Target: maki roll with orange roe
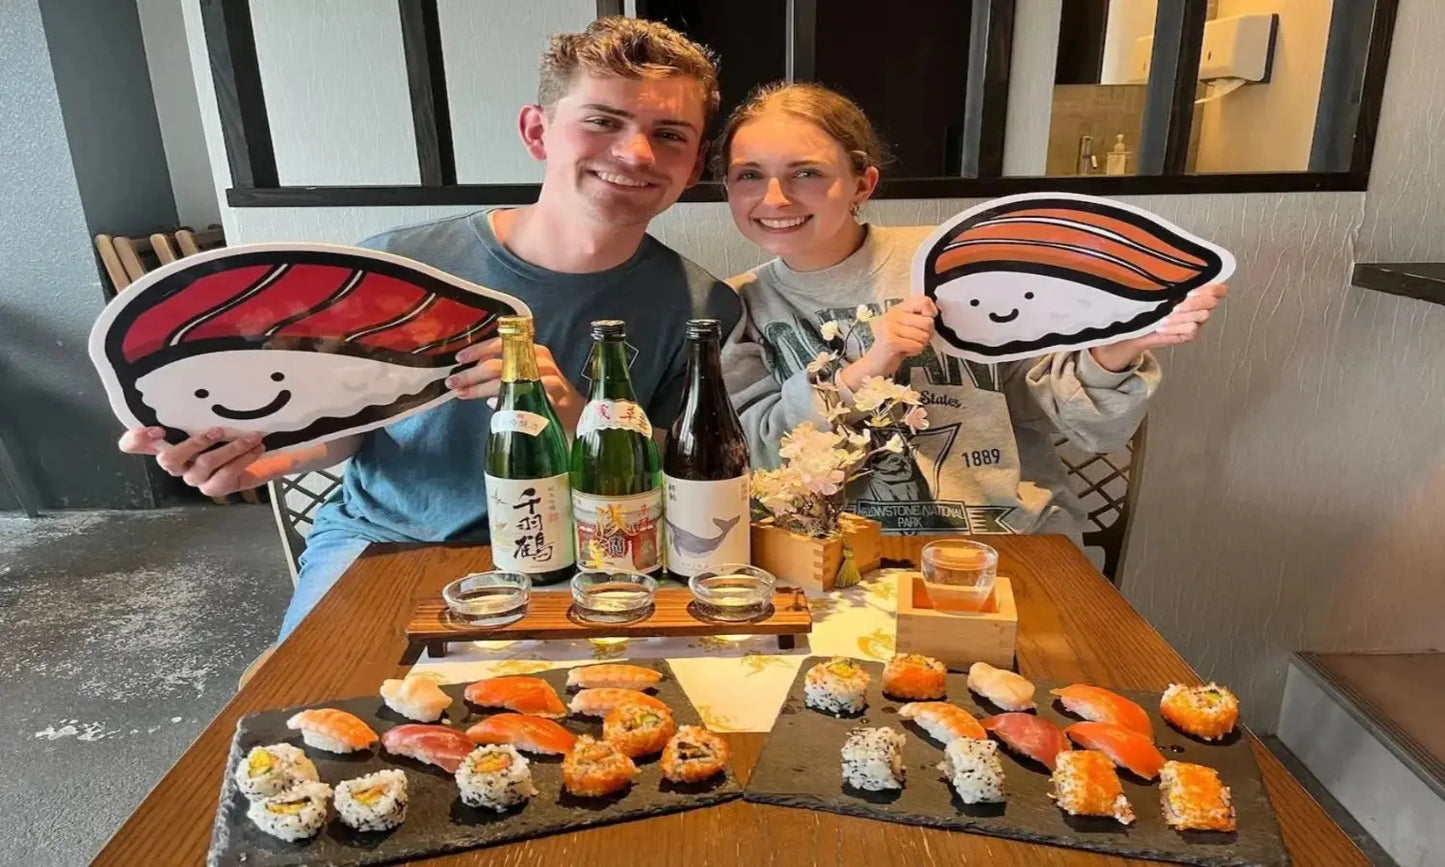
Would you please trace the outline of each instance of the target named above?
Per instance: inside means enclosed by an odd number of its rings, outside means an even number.
[[[1049,796],[1069,815],[1111,817],[1124,824],[1131,824],[1136,817],[1125,795],[1113,763],[1104,753],[1093,750],[1072,750],[1058,753],[1056,765],[1050,779],[1054,789]]]
[[[631,759],[604,740],[598,740],[582,734],[563,760],[561,767],[563,783],[566,790],[572,794],[583,797],[606,797],[628,786],[639,772]]]
[[[1216,771],[1205,766],[1168,760],[1161,771],[1160,791],[1162,815],[1168,825],[1178,830],[1234,831],[1237,827],[1229,788],[1223,785]]]
[[[917,654],[900,653],[894,656],[885,666],[882,679],[883,691],[893,697],[918,701],[936,700],[944,697],[946,690],[945,682],[946,668],[939,660]]]
[[[1206,740],[1218,740],[1232,732],[1237,724],[1239,712],[1238,699],[1231,691],[1214,683],[1204,686],[1187,686],[1180,684],[1171,684],[1162,695],[1159,711],[1166,721],[1184,733]]]
[[[684,783],[696,783],[707,779],[726,769],[729,758],[729,749],[725,739],[701,726],[683,725],[664,747],[661,759],[661,767],[665,778],[673,782]]]
[[[675,724],[670,711],[638,704],[626,704],[611,710],[604,719],[602,732],[605,740],[623,754],[631,758],[646,756],[661,752],[675,731]]]

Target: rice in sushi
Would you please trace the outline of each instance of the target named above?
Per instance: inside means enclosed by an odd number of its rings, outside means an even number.
[[[319,781],[319,776],[316,767],[301,749],[288,743],[278,743],[269,745],[253,747],[237,765],[234,776],[238,789],[250,800],[278,795],[301,783]]]
[[[804,685],[805,705],[810,708],[835,715],[860,713],[866,706],[866,692],[870,679],[868,673],[853,660],[843,657],[834,657],[828,661],[816,664],[807,672]]]
[[[330,786],[320,782],[310,781],[301,784],[281,794],[252,801],[247,813],[249,819],[262,831],[283,840],[294,841],[305,839],[316,835],[326,822],[332,790]]]
[[[947,670],[943,663],[935,659],[917,654],[900,653],[893,656],[885,666],[882,679],[883,690],[888,696],[915,701],[939,700],[945,695],[946,687],[945,678]]]
[[[1204,686],[1187,686],[1180,684],[1171,684],[1162,695],[1160,705],[1160,714],[1173,726],[1186,733],[1205,740],[1221,739],[1233,731],[1238,720],[1239,706],[1237,697],[1229,690],[1214,683]]]
[[[406,718],[424,723],[437,722],[452,702],[451,696],[444,692],[433,678],[409,673],[404,679],[388,679],[383,682],[380,693],[387,707]]]
[[[1005,801],[1004,789],[1005,775],[998,753],[997,744],[991,741],[965,737],[951,740],[945,750],[944,758],[938,766],[965,804],[1000,803]]]
[[[1236,819],[1229,788],[1223,785],[1216,771],[1205,766],[1168,760],[1161,771],[1160,789],[1162,816],[1170,827],[1181,830],[1235,831]]]
[[[856,789],[874,791],[903,788],[905,773],[902,756],[905,739],[902,733],[887,727],[859,728],[850,731],[841,752],[843,782]]]
[[[512,745],[488,745],[478,747],[467,756],[454,774],[463,802],[468,806],[490,808],[499,812],[522,803],[538,793],[533,785],[529,762]]]
[[[401,825],[406,817],[408,798],[406,773],[397,769],[387,769],[339,783],[334,790],[334,805],[341,821],[357,831],[386,831]]]
[[[1112,760],[1103,753],[1093,750],[1066,750],[1057,755],[1056,765],[1050,777],[1053,787],[1052,797],[1060,808],[1070,815],[1111,817],[1124,824],[1131,824],[1135,819],[1135,815],[1124,793]]]

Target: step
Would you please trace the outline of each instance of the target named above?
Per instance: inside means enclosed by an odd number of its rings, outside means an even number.
[[[1288,669],[1277,737],[1401,867],[1434,867],[1445,864],[1445,654],[1327,654],[1304,652],[1293,655]]]

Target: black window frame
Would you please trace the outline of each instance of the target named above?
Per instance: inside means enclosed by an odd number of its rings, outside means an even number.
[[[1365,54],[1353,135],[1347,143],[1338,131],[1331,145],[1336,160],[1349,153],[1346,171],[1184,174],[1208,0],[1159,0],[1151,61],[1151,73],[1139,153],[1139,174],[1116,176],[1003,176],[1003,153],[1015,0],[968,0],[973,7],[960,177],[885,178],[874,198],[888,199],[985,198],[1024,192],[1056,191],[1109,195],[1365,191],[1368,183],[1399,0],[1375,0],[1368,42],[1353,48]],[[237,208],[525,204],[536,200],[540,184],[457,184],[436,0],[398,0],[421,184],[386,186],[282,186],[279,181],[251,21],[249,0],[201,0],[202,20],[232,184],[226,192],[227,205]],[[788,0],[789,71],[801,78],[810,73],[816,0]],[[703,182],[683,193],[683,202],[717,202],[725,199],[719,182]],[[596,0],[597,16],[623,14],[623,0]],[[1321,106],[1321,112],[1338,118],[1338,106]]]

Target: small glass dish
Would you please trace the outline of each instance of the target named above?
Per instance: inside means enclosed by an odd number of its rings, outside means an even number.
[[[442,595],[454,619],[471,626],[503,626],[519,620],[527,613],[531,588],[531,577],[523,573],[500,571],[467,574],[443,587]]]
[[[927,592],[935,607],[952,610],[976,612],[984,610],[992,595],[997,574],[998,555],[996,550],[984,543],[963,539],[949,539],[929,543],[921,550],[920,569]]]
[[[771,610],[776,578],[765,570],[746,564],[725,564],[708,571],[701,572],[689,579],[689,588],[694,598],[696,613],[705,619],[729,622],[753,621]]]
[[[574,615],[581,621],[595,623],[623,623],[645,618],[652,610],[658,582],[653,576],[639,572],[618,570],[614,571],[579,571],[571,580]]]

